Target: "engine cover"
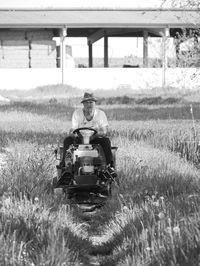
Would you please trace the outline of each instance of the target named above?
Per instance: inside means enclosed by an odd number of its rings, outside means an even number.
[[[75,150],[74,151],[73,156],[74,162],[75,162],[77,158],[84,157],[90,157],[95,158],[99,156],[98,151],[95,149],[93,149],[92,145],[79,145],[77,149]]]
[[[98,177],[95,175],[78,175],[74,177],[74,180],[77,185],[81,185],[85,186],[92,185],[96,185],[98,180]]]

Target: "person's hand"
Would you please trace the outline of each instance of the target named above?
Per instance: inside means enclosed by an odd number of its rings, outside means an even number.
[[[74,132],[73,134],[74,129],[71,128],[69,131],[69,134],[67,135],[71,136],[75,136]]]
[[[107,127],[99,127],[98,130],[98,134],[101,138],[102,137],[106,136],[107,132]]]
[[[94,136],[98,137],[101,137],[105,136],[105,133],[101,131],[99,132]]]

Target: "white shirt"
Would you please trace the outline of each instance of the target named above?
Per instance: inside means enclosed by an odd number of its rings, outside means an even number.
[[[75,129],[83,127],[88,127],[95,128],[104,127],[108,126],[108,121],[106,115],[102,110],[96,109],[94,111],[94,115],[92,119],[93,120],[87,121],[87,120],[85,116],[84,117],[83,109],[78,109],[76,110],[75,110],[72,116],[72,129]]]

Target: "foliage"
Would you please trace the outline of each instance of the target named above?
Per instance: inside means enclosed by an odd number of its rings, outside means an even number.
[[[4,191],[0,191],[2,195],[6,188],[13,194],[17,197],[20,197],[22,194],[29,199],[32,199],[36,197],[41,195],[45,190],[48,191],[51,184],[52,174],[54,169],[55,161],[53,154],[53,150],[51,146],[40,146],[39,148],[37,144],[31,144],[27,142],[12,142],[12,144],[6,148],[10,151],[8,153],[6,159],[7,168],[3,171],[1,179],[1,185]]]
[[[189,0],[179,1],[174,0],[170,1],[172,6],[174,7],[183,8],[194,8],[198,9],[199,7],[199,1],[195,0]],[[167,1],[167,0],[163,0],[163,4],[168,2]]]
[[[200,154],[199,141],[200,128],[198,123],[195,124],[195,129],[192,121],[185,121],[183,125],[183,121],[177,121],[173,120],[169,121],[150,121],[142,121],[128,123],[125,121],[118,122],[116,121],[112,123],[112,129],[111,134],[114,136],[119,136],[127,138],[133,141],[144,141],[149,144],[156,148],[164,149],[165,150],[169,150],[176,153],[180,156],[192,162],[199,167]]]
[[[175,41],[176,45],[177,57],[177,67],[198,67],[199,65],[199,53],[200,47],[198,42],[198,38],[199,34],[200,34],[199,29],[182,29],[178,31],[177,30]]]
[[[200,191],[198,163],[195,159],[196,149],[199,138],[199,123],[188,120],[167,120],[135,121],[115,120],[111,121],[111,137],[113,145],[118,146],[117,159],[117,167],[119,183],[113,184],[113,195],[106,205],[92,214],[83,213],[79,206],[73,205],[63,197],[56,197],[51,191],[51,179],[55,174],[55,160],[53,152],[57,144],[62,141],[70,122],[61,117],[62,111],[59,106],[55,114],[45,106],[36,108],[27,106],[20,110],[19,104],[16,109],[1,109],[0,121],[1,125],[0,136],[5,149],[1,149],[7,157],[4,165],[1,161],[0,196],[0,265],[85,265],[184,265],[199,265],[200,238],[199,229],[199,215]],[[128,117],[127,113],[139,111],[136,109],[118,109],[106,109],[110,116],[123,118]],[[169,109],[159,107],[160,116]],[[145,117],[147,112],[151,112],[151,108],[146,108],[141,119]],[[178,108],[173,108],[174,116],[181,117],[177,112]],[[185,115],[191,115],[185,106]],[[152,115],[156,116],[154,108]],[[195,117],[198,109],[195,109]],[[194,136],[194,125],[196,134]],[[39,110],[43,110],[41,115]]]
[[[154,96],[150,97],[135,98],[131,97],[124,95],[126,96],[120,97],[121,96],[115,97],[113,97],[99,98],[97,104],[102,105],[117,105],[115,104],[121,105],[119,104],[126,105],[169,105],[177,103],[178,103],[182,100],[180,98],[172,97],[168,97],[162,98],[161,96],[153,97]]]

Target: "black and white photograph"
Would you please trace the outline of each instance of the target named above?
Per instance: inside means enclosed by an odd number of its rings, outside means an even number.
[[[200,0],[5,0],[0,0],[0,266],[200,266]]]

